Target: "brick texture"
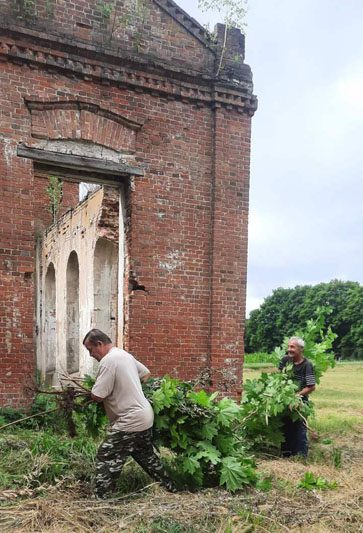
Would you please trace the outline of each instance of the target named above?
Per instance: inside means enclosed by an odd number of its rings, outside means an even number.
[[[251,118],[256,107],[249,75],[239,85],[228,79],[213,80],[215,56],[200,28],[171,2],[145,2],[145,12],[133,19],[133,27],[118,28],[110,38],[110,21],[102,18],[94,2],[83,0],[72,2],[37,2],[37,15],[21,18],[15,3],[0,1],[0,38],[1,80],[0,173],[1,192],[0,259],[0,334],[4,341],[4,352],[0,362],[0,405],[28,405],[35,373],[35,341],[37,333],[35,314],[35,240],[51,222],[47,188],[49,171],[17,154],[17,146],[62,139],[104,146],[122,154],[131,155],[144,172],[143,176],[131,177],[125,181],[127,262],[125,302],[124,346],[158,375],[166,373],[189,380],[205,370],[211,373],[212,387],[237,396],[241,387],[246,281],[250,135]],[[78,203],[78,184],[65,178],[61,213]],[[133,275],[149,292],[131,291],[127,281]],[[119,12],[129,17],[129,2],[117,2]]]

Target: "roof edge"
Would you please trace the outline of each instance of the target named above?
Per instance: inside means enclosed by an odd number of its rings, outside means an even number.
[[[158,6],[166,12],[177,22],[181,25],[191,34],[196,38],[209,49],[214,53],[216,53],[214,48],[211,43],[209,37],[209,32],[197,21],[181,8],[180,8],[178,4],[172,0],[153,0]]]

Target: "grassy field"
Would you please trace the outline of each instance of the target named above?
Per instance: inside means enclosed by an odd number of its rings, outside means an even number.
[[[271,483],[263,490],[250,489],[233,495],[223,490],[209,489],[194,493],[168,494],[132,464],[128,465],[123,475],[128,484],[116,500],[100,502],[91,500],[89,487],[81,482],[65,483],[61,479],[53,485],[12,491],[0,491],[0,530],[6,532],[51,532],[84,533],[88,532],[107,533],[122,531],[138,533],[220,533],[275,532],[352,533],[363,532],[363,363],[357,364],[340,364],[326,373],[313,396],[317,412],[316,419],[309,422],[316,435],[311,440],[311,451],[307,462],[296,459],[283,460],[274,456],[261,456],[257,458],[259,471],[269,478]],[[329,490],[305,490],[297,486],[308,471],[317,479],[323,479],[338,486]],[[256,377],[265,369],[245,369],[245,379]]]

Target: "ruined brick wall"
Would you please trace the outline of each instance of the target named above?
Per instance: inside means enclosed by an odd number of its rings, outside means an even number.
[[[91,50],[106,48],[115,52],[116,56],[137,53],[139,61],[165,62],[175,67],[181,65],[194,71],[209,70],[213,64],[214,58],[212,51],[208,46],[200,47],[200,42],[208,44],[204,30],[180,9],[175,7],[167,0],[119,0],[109,3],[96,0],[78,0],[73,2],[49,0],[36,0],[27,3],[22,0],[0,0],[0,6],[4,15],[4,25],[11,26],[16,25],[56,37],[66,44],[76,41]],[[195,40],[190,39],[190,33],[196,36]],[[177,20],[170,16],[171,12]],[[108,3],[112,8],[107,8]]]
[[[163,69],[152,62],[146,67],[141,53],[139,64],[131,63],[129,56],[115,57],[111,47],[95,53],[100,41],[95,18],[87,35],[79,33],[85,23],[74,11],[88,9],[91,2],[79,1],[69,4],[63,20],[59,1],[49,36],[39,32],[44,21],[39,17],[30,23],[15,17],[7,2],[0,1],[0,11],[6,14],[0,36],[1,84],[0,177],[2,194],[0,200],[1,217],[0,234],[1,303],[0,330],[5,348],[0,363],[0,403],[16,405],[27,402],[26,386],[32,382],[35,366],[34,346],[36,337],[35,304],[35,231],[48,223],[43,184],[32,160],[17,156],[18,145],[37,143],[32,133],[30,102],[80,101],[119,115],[138,124],[132,156],[145,174],[124,180],[127,246],[126,279],[131,275],[149,292],[133,290],[127,283],[125,299],[124,347],[132,352],[157,375],[167,373],[184,378],[192,378],[205,369],[212,370],[213,386],[234,394],[240,389],[242,357],[246,278],[250,132],[251,117],[256,107],[248,67],[242,84],[235,85],[227,80],[213,81],[213,53],[194,33],[192,21],[176,13],[173,19],[160,0],[149,3],[150,16],[145,33],[145,54],[156,54],[164,64]],[[90,124],[87,142],[101,142],[95,121]],[[70,204],[75,200],[75,188],[69,183],[66,195]],[[173,60],[174,70],[168,70],[165,61],[166,56]],[[177,44],[175,27],[183,36]],[[126,36],[116,37],[128,47]],[[188,63],[194,66],[194,71],[181,67]],[[69,36],[70,42],[60,35],[60,31]],[[153,35],[155,23],[160,36]],[[53,38],[58,27],[58,41]]]
[[[109,188],[105,187],[104,190],[102,209],[98,223],[99,235],[115,243],[119,243],[119,191],[113,188]]]

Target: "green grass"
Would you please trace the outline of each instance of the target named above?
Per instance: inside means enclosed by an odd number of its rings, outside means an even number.
[[[261,362],[259,363],[246,363],[244,364],[244,368],[251,369],[270,368],[276,368],[277,365],[272,365],[271,363],[267,362]]]
[[[317,414],[314,424],[319,432],[333,435],[347,435],[363,424],[363,362],[359,364],[355,363],[351,364],[339,364],[333,369],[329,369],[322,378],[317,390],[314,394],[313,398]]]
[[[261,363],[262,364],[271,364],[276,366],[279,360],[277,355],[273,353],[271,354],[264,352],[257,352],[255,353],[249,354],[245,354],[244,357],[244,365],[247,365],[251,364],[253,365]]]
[[[66,477],[70,479],[90,479],[94,471],[94,458],[97,446],[93,440],[85,437],[79,437],[72,439],[63,434],[54,434],[49,429],[35,431],[31,429],[13,428],[0,432],[0,489],[11,489],[21,486],[34,487],[44,483],[53,483],[58,479]]]

